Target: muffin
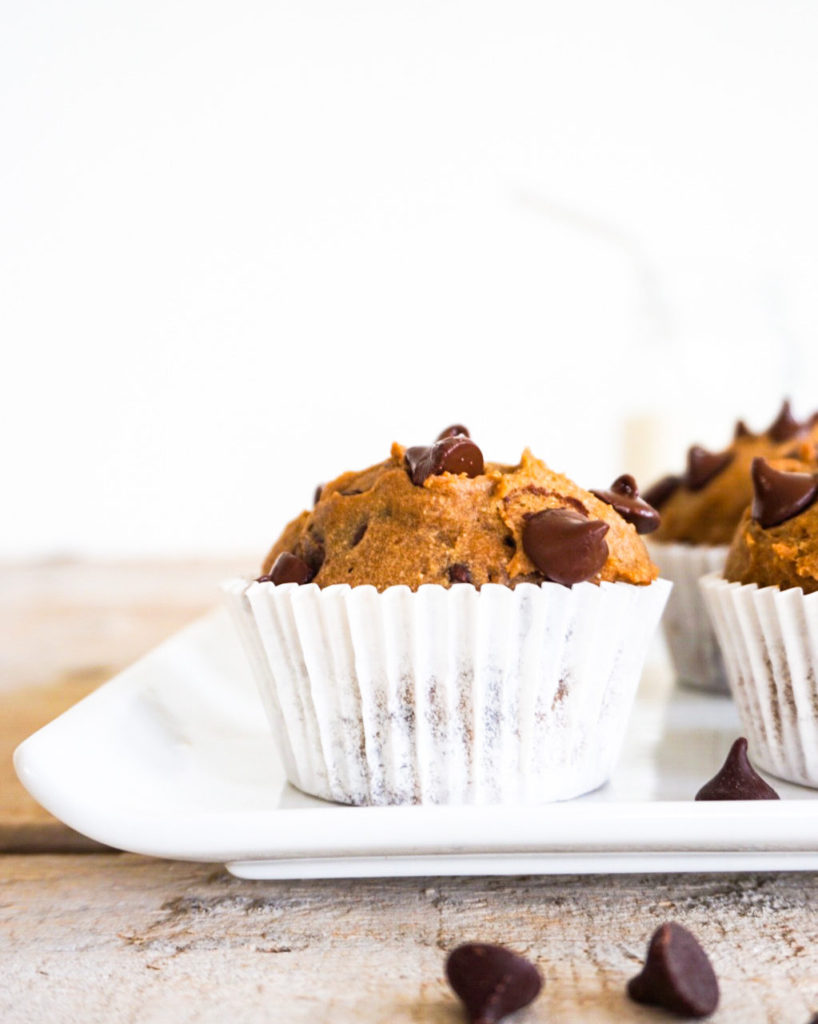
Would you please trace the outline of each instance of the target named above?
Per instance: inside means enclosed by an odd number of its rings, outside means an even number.
[[[770,773],[793,782],[818,787],[818,460],[812,444],[799,446],[789,458],[770,461],[758,457],[752,464],[753,502],[743,516],[729,550],[724,571],[704,578],[700,583],[724,656],[730,685],[754,759]]]
[[[765,432],[754,435],[741,420],[737,423],[732,443],[721,452],[710,452],[697,445],[689,450],[683,475],[665,477],[647,491],[644,498],[661,512],[661,524],[651,539],[650,552],[664,577],[673,581],[674,587],[662,625],[677,678],[687,686],[727,694],[728,688],[722,657],[697,585],[702,576],[723,569],[728,547],[753,494],[750,472],[754,458],[779,458],[799,443],[816,434],[816,417],[800,423],[793,417],[789,403],[785,401],[777,417]]]
[[[343,803],[364,804],[537,802],[573,797],[604,784],[617,757],[648,643],[671,588],[658,575],[638,531],[655,527],[659,516],[640,498],[633,478],[621,477],[609,491],[587,492],[525,451],[516,466],[484,463],[481,451],[459,426],[426,447],[393,445],[388,459],[363,471],[348,472],[320,488],[314,505],[287,525],[265,559],[258,581],[230,583],[226,593],[256,674],[291,783],[308,793]]]

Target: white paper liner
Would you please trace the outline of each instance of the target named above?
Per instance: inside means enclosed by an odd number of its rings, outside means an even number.
[[[727,582],[719,573],[701,579],[700,585],[723,651],[730,686],[738,708],[753,760],[772,775],[818,789],[818,593],[807,595],[799,588],[785,589]]]
[[[618,756],[648,646],[672,585],[659,579],[648,587],[625,584],[521,585],[514,589],[498,585],[421,586],[416,593],[400,585],[378,594],[376,588],[235,582],[224,585],[225,595],[251,663],[291,782],[305,792],[341,803],[359,804],[542,802],[570,798],[600,787],[609,777]]]
[[[680,682],[696,689],[727,694],[729,689],[722,656],[698,583],[701,576],[723,570],[729,546],[688,545],[677,543],[648,542],[650,556],[659,568],[661,576],[674,584],[662,622],[663,629],[674,670]]]

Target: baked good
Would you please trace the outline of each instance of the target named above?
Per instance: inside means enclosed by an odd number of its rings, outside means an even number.
[[[793,415],[789,402],[785,401],[773,422],[763,433],[755,434],[741,420],[737,423],[731,444],[721,452],[710,452],[697,445],[689,450],[684,474],[665,477],[649,488],[644,497],[661,512],[661,524],[650,540],[650,553],[664,577],[675,583],[663,622],[663,629],[676,675],[685,685],[722,694],[729,691],[722,655],[699,592],[698,581],[702,576],[722,570],[729,545],[740,519],[752,500],[751,467],[755,458],[779,458],[803,445],[811,446],[818,437],[818,422],[815,416],[799,422]]]
[[[236,581],[227,587],[228,602],[248,653],[292,784],[311,794],[351,804],[539,802],[573,797],[600,786],[609,776],[617,757],[649,641],[668,596],[669,584],[659,579],[639,534],[655,526],[659,516],[640,498],[633,478],[621,476],[609,490],[590,493],[526,452],[516,467],[484,462],[480,449],[458,425],[427,446],[393,446],[389,459],[361,472],[346,473],[320,489],[314,508],[292,520],[268,554],[258,581]]]
[[[753,501],[743,516],[732,543],[723,573],[706,577],[700,582],[726,662],[727,674],[754,760],[773,775],[818,788],[818,466],[813,445],[801,445],[789,458],[774,460],[756,459],[752,465]]]

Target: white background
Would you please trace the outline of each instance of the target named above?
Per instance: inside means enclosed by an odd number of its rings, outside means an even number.
[[[818,4],[776,0],[508,2],[392,0],[204,3],[199,0],[7,2],[0,4],[0,298],[2,457],[0,554],[7,556],[265,550],[285,521],[310,502],[315,483],[386,457],[391,440],[423,444],[451,421],[465,421],[488,458],[514,460],[525,445],[587,486],[602,486],[626,468],[645,476],[680,467],[687,443],[724,444],[739,413],[761,428],[787,390],[803,414],[818,407]]]

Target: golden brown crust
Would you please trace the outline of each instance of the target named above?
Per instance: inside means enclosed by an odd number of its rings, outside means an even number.
[[[452,566],[465,566],[475,586],[490,582],[512,585],[525,581],[541,582],[543,578],[521,547],[524,516],[549,508],[572,507],[608,524],[608,560],[591,582],[610,581],[649,584],[658,574],[636,529],[607,505],[525,451],[517,467],[486,463],[484,473],[473,478],[447,473],[429,476],[421,486],[413,485],[404,467],[404,447],[394,444],[389,459],[363,471],[346,473],[324,487],[315,508],[298,516],[286,528],[265,559],[263,572],[268,573],[278,555],[287,550],[318,570],[313,581],[323,587],[340,583],[373,585],[379,590],[402,584],[414,589],[428,583],[450,586]]]
[[[779,525],[764,529],[752,516],[751,507],[745,510],[729,551],[724,573],[728,580],[744,584],[755,583],[760,587],[777,586],[783,589],[801,587],[806,594],[818,591],[818,501],[805,510]],[[802,448],[799,455],[812,457],[799,459],[779,459],[771,462],[772,468],[789,472],[814,473],[818,467],[814,449]]]
[[[743,514],[752,501],[753,493],[750,469],[754,458],[779,459],[796,449],[808,450],[818,439],[818,430],[813,428],[811,440],[790,440],[775,443],[767,434],[737,437],[727,450],[734,456],[728,465],[700,490],[692,490],[682,483],[660,507],[661,525],[652,537],[655,541],[711,545],[726,545],[730,543]]]

